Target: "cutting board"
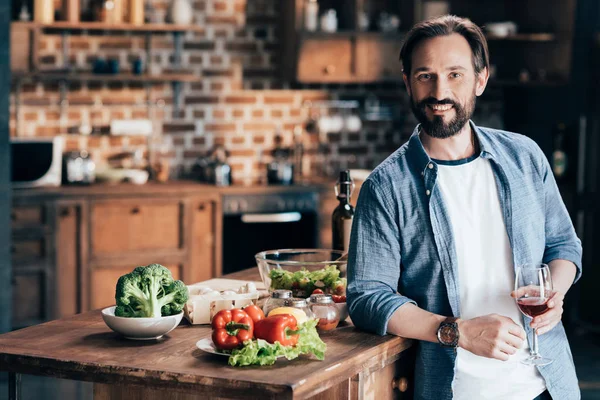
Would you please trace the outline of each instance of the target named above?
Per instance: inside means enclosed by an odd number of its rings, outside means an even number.
[[[219,278],[216,278],[194,284],[187,286],[202,287],[208,287],[214,290],[220,291],[229,290],[237,291],[239,288],[249,282],[245,280],[240,280]],[[254,283],[258,291],[259,290],[265,290],[265,287],[262,281],[249,281]]]

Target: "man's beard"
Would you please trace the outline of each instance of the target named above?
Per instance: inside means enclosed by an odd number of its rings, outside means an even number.
[[[414,98],[411,95],[411,107],[414,114],[417,119],[421,124],[423,130],[430,136],[434,138],[444,139],[456,135],[468,122],[474,112],[476,97],[474,93],[470,101],[467,102],[464,107],[460,104],[450,99],[446,99],[438,100],[432,97],[429,97],[415,104]],[[426,114],[426,106],[437,104],[451,104],[456,114],[454,118],[446,124],[441,115],[434,115],[431,121]]]

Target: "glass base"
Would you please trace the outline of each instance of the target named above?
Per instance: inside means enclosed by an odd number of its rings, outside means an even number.
[[[539,355],[531,355],[531,356],[523,360],[521,360],[521,363],[527,365],[532,365],[541,366],[550,364],[554,361],[552,359],[546,358]]]

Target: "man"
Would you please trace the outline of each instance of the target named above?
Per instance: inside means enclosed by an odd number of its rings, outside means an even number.
[[[409,141],[376,168],[362,186],[354,218],[349,255],[347,295],[350,315],[356,326],[382,335],[387,333],[418,340],[414,395],[419,399],[579,399],[580,395],[571,353],[561,321],[564,295],[581,273],[581,246],[560,196],[548,162],[537,145],[525,136],[476,126],[470,121],[476,98],[484,92],[489,76],[488,45],[480,29],[468,19],[446,16],[417,24],[408,34],[400,54],[404,79],[414,114],[420,122]],[[515,268],[523,263],[543,263],[550,265],[554,289],[547,312],[531,320],[523,320],[513,297]],[[538,331],[540,354],[554,360],[550,365],[536,367],[521,363],[529,354],[527,337],[532,338],[532,328]]]

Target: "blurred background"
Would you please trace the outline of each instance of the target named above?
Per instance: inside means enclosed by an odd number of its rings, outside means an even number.
[[[535,139],[549,159],[563,197],[584,248],[584,276],[567,296],[565,316],[584,399],[600,399],[600,317],[596,305],[595,280],[600,280],[598,192],[600,140],[600,2],[596,0],[42,0],[11,0],[1,4],[0,67],[0,310],[0,331],[7,331],[110,304],[115,279],[134,265],[160,261],[188,284],[253,266],[254,252],[280,247],[331,247],[331,214],[337,202],[333,188],[340,170],[350,169],[357,185],[353,198],[355,203],[361,178],[407,140],[416,125],[404,87],[398,57],[404,34],[417,21],[447,13],[468,17],[485,29],[491,55],[490,81],[484,95],[479,98],[473,119],[476,124],[520,133]],[[302,219],[269,225],[261,233],[241,221],[243,213],[297,213]],[[89,386],[39,378],[34,384],[60,397],[66,392],[84,398],[90,395]]]

